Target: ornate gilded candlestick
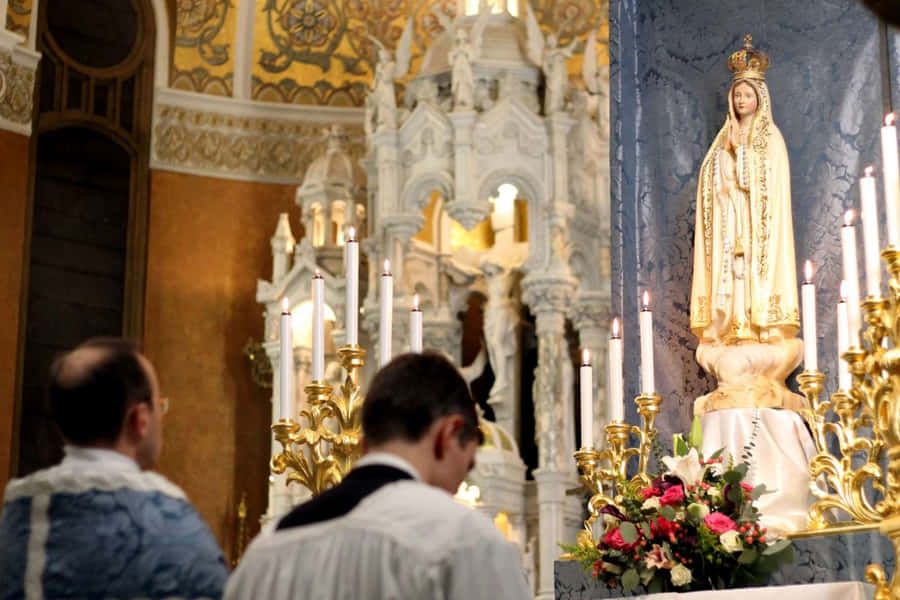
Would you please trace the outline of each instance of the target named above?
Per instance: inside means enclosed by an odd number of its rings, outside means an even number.
[[[573,454],[579,471],[581,482],[592,495],[587,504],[589,514],[577,539],[577,544],[593,544],[593,527],[598,518],[603,507],[610,504],[614,505],[621,501],[617,488],[620,483],[628,480],[628,462],[633,457],[638,457],[638,469],[631,481],[649,485],[650,479],[647,471],[653,440],[656,435],[655,418],[659,414],[662,400],[657,394],[638,395],[635,399],[643,425],[639,427],[616,421],[611,422],[605,426],[606,438],[606,447],[603,451],[584,446]],[[638,447],[629,446],[632,434],[638,438]]]
[[[331,386],[323,382],[311,382],[304,389],[308,399],[308,406],[299,412],[302,425],[292,420],[280,420],[272,426],[274,438],[282,447],[282,452],[271,458],[271,470],[278,475],[287,472],[287,483],[296,482],[307,487],[314,496],[340,482],[361,454],[361,414],[362,400],[358,380],[359,369],[364,365],[365,350],[356,345],[339,348],[338,352],[345,374],[339,393],[335,393]]]

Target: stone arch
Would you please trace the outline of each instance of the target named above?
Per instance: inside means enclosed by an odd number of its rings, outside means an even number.
[[[446,201],[453,199],[454,185],[452,177],[447,172],[439,172],[435,173],[427,173],[416,176],[406,183],[400,197],[400,212],[419,212],[427,205],[431,192],[438,190]]]
[[[528,204],[528,243],[529,253],[524,270],[528,271],[530,265],[539,264],[549,255],[548,237],[543,216],[547,195],[541,181],[532,174],[522,170],[513,168],[505,168],[492,171],[482,178],[478,188],[478,198],[487,198],[494,193],[501,184],[508,183],[515,185]]]

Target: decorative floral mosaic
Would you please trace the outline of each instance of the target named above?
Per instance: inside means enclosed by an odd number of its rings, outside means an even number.
[[[227,96],[232,95],[232,84],[236,23],[235,0],[177,0],[175,20],[175,43],[171,84],[173,88]]]
[[[32,0],[8,0],[6,20],[6,28],[14,32],[21,34],[27,38],[30,25],[32,8]]]

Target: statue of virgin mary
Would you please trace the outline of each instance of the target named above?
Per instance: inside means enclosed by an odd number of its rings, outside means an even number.
[[[711,453],[722,448],[737,458],[753,440],[748,480],[776,491],[761,498],[758,503],[765,526],[780,533],[804,528],[809,497],[808,460],[816,451],[798,411],[806,407],[806,399],[786,388],[785,379],[799,363],[803,345],[798,337],[799,319],[792,220],[789,164],[785,142],[774,122],[765,77],[769,56],[754,49],[747,35],[743,48],[729,57],[728,65],[734,76],[728,96],[728,114],[701,166],[698,185],[690,327],[699,340],[696,356],[702,367],[717,379],[718,389],[695,400],[694,414],[702,417],[704,452]]]
[[[769,92],[764,78],[769,56],[754,49],[748,35],[743,48],[730,56],[729,67],[735,76],[728,96],[729,112],[702,164],[698,183],[690,327],[699,340],[697,357],[702,366],[720,381],[719,391],[727,392],[728,383],[739,383],[744,389],[725,395],[712,393],[696,412],[736,406],[801,408],[803,399],[787,390],[783,379],[798,365],[803,343],[795,337],[800,328],[791,207],[789,160],[784,139],[773,121]],[[740,363],[752,367],[735,373],[732,359],[741,354]]]

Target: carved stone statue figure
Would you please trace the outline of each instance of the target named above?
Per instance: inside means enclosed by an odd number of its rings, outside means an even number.
[[[373,97],[372,108],[367,105],[367,112],[371,110],[374,114],[374,120],[368,114],[366,119],[375,121],[376,130],[384,128],[395,128],[397,124],[397,106],[394,85],[394,81],[405,76],[408,70],[410,62],[412,34],[412,20],[409,19],[398,43],[396,56],[389,51],[377,38],[369,36],[378,48],[378,59],[376,65],[371,93]]]
[[[536,64],[541,66],[545,77],[545,95],[544,112],[548,115],[565,109],[565,98],[568,86],[568,76],[566,66],[566,60],[572,57],[577,40],[574,36],[572,42],[566,47],[559,47],[557,35],[552,33],[547,36],[546,43],[530,4],[526,3],[526,20],[527,41],[526,48],[529,59]]]
[[[807,459],[813,452],[811,440],[797,411],[806,407],[805,397],[793,393],[783,384],[786,377],[799,363],[803,345],[797,337],[799,324],[788,155],[783,137],[773,121],[770,98],[765,79],[769,56],[754,49],[747,35],[743,49],[731,55],[728,65],[735,76],[728,95],[728,114],[702,164],[699,175],[691,299],[690,328],[699,341],[696,357],[701,366],[718,380],[718,389],[696,400],[693,412],[703,418],[705,452],[723,448],[736,457],[752,435],[758,435],[751,461],[751,473],[763,475],[763,481],[751,476],[752,484],[765,483],[769,489],[778,491],[759,500],[766,526],[781,533],[805,526],[808,495]],[[766,469],[755,469],[756,461]]]
[[[460,28],[456,30],[454,46],[448,56],[452,65],[451,86],[455,110],[468,109],[473,107],[474,83],[471,62],[475,57],[475,50],[469,41],[468,32],[464,29]]]
[[[486,259],[481,265],[488,293],[488,301],[484,309],[484,332],[488,355],[495,379],[488,401],[498,414],[498,422],[510,412],[512,407],[503,405],[517,401],[511,391],[516,374],[515,363],[518,351],[517,326],[520,320],[519,303],[513,295],[513,289],[516,279],[516,273],[511,268]]]

